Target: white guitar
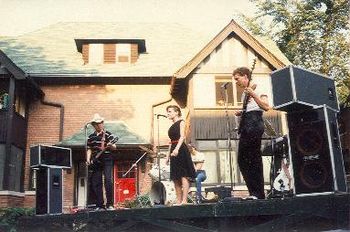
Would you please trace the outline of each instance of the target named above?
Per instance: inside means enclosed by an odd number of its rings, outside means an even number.
[[[291,190],[293,187],[292,182],[292,178],[290,174],[289,168],[285,163],[285,159],[282,159],[281,164],[281,168],[279,171],[279,173],[275,179],[273,184],[273,188],[278,191],[283,192]]]

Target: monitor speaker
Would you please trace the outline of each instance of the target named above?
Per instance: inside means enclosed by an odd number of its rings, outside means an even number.
[[[72,149],[68,148],[53,146],[41,145],[38,145],[30,147],[30,167],[32,168],[45,166],[48,167],[52,167],[71,168],[72,164],[72,159],[71,150]]]
[[[336,112],[324,106],[315,109],[289,113],[287,115],[289,130],[290,154],[292,163],[294,178],[294,190],[296,195],[321,193],[330,192],[346,192],[347,190],[343,158],[341,150],[337,123]]]
[[[326,105],[333,110],[338,111],[339,107],[336,94],[335,83],[333,79],[323,75],[294,66],[289,66],[287,67],[276,71],[271,74],[271,80],[273,95],[274,108],[280,110],[290,112],[309,109],[322,105]]]

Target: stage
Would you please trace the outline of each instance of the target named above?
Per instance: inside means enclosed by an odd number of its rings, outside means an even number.
[[[208,203],[197,205],[169,206],[161,206],[145,208],[128,209],[124,209],[112,211],[101,211],[97,212],[87,211],[78,212],[74,214],[51,215],[27,217],[23,217],[18,223],[17,231],[134,231],[192,231],[303,231],[325,231],[339,229],[349,230],[350,194],[329,194],[327,195],[319,195],[298,197],[278,198],[262,200],[246,200],[229,198],[217,203]]]

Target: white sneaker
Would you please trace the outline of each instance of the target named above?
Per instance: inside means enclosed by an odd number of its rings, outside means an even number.
[[[255,196],[251,195],[252,196],[248,196],[247,198],[244,199],[249,200],[255,200],[259,199]]]
[[[100,211],[104,211],[105,209],[100,207],[96,207],[94,210],[95,212]]]
[[[108,206],[107,209],[108,211],[112,211],[116,209],[112,206]]]

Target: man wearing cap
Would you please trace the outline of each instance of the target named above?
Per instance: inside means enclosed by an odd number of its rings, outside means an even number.
[[[112,150],[116,150],[116,145],[110,142],[117,138],[110,132],[104,129],[104,120],[99,114],[95,114],[93,118],[90,123],[94,127],[95,131],[89,135],[87,142],[87,158],[86,162],[90,166],[89,170],[91,173],[90,179],[93,192],[95,193],[96,199],[96,210],[105,209],[104,205],[103,196],[103,188],[102,173],[104,176],[104,183],[107,202],[106,203],[106,210],[113,210],[113,186],[112,182],[113,164],[113,160],[111,152]],[[96,157],[100,152],[101,156],[96,159]]]

